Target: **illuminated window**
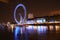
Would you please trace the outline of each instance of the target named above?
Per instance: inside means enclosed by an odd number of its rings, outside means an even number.
[[[33,20],[29,20],[28,22],[27,20],[27,24],[33,24],[35,22]]]
[[[42,18],[41,19],[37,19],[37,23],[47,22],[46,21],[46,20]]]

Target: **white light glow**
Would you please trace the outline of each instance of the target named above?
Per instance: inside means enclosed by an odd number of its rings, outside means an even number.
[[[33,26],[32,26],[25,27],[29,30],[33,29]]]
[[[38,30],[37,28],[38,33],[45,33],[47,31],[47,27],[45,26],[38,26]]]
[[[46,21],[46,20],[42,18],[41,19],[37,19],[37,23],[47,22]]]

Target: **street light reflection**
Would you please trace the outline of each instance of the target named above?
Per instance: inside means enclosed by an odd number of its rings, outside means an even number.
[[[57,26],[55,26],[56,31],[59,31],[60,30],[60,26],[55,25]]]
[[[47,27],[45,26],[38,26],[37,32],[39,33],[37,34],[42,33],[46,33],[47,29]]]
[[[51,25],[49,27],[50,32],[51,31],[55,28]]]

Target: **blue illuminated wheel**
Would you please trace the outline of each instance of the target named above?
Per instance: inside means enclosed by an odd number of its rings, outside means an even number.
[[[17,20],[16,16],[16,12],[18,8],[19,7],[23,7],[24,11],[24,13],[23,22],[26,18],[26,7],[22,4],[18,4],[15,9],[14,12],[14,19],[18,25],[19,23],[20,25],[20,21]]]

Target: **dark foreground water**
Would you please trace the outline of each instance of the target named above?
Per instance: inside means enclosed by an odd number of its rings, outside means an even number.
[[[14,27],[13,33],[10,29],[9,31],[7,27],[4,27],[3,30],[0,26],[0,40],[60,40],[60,26],[48,26],[50,27],[46,26],[32,26],[24,28],[22,28],[18,26],[15,28]]]

